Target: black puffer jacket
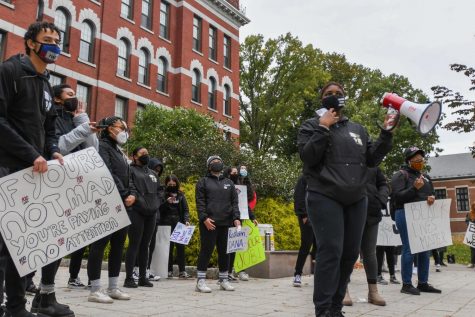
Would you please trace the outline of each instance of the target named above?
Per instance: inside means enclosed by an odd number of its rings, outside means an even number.
[[[215,220],[215,225],[220,226],[232,226],[234,220],[239,220],[240,214],[238,203],[238,196],[233,182],[222,175],[216,176],[210,174],[200,179],[196,185],[196,206],[200,223],[203,222],[208,218]]]
[[[426,201],[428,196],[435,196],[435,191],[430,177],[426,174],[422,174],[424,179],[424,186],[417,190],[413,185],[416,179],[420,177],[421,173],[407,166],[402,166],[400,171],[396,172],[391,179],[391,199],[394,200],[396,209],[403,209],[405,203],[409,203],[422,201]]]
[[[307,190],[316,192],[326,196],[344,205],[351,205],[366,196],[367,167],[377,166],[392,148],[392,134],[386,131],[382,131],[377,141],[373,143],[363,126],[350,121],[345,116],[337,123],[331,126],[329,130],[319,125],[319,115],[304,122],[299,131],[298,138],[298,144],[300,156],[304,164],[304,172],[307,182]]]
[[[368,177],[367,188],[368,204],[367,225],[372,225],[380,222],[382,218],[381,209],[387,209],[387,205],[389,194],[389,187],[386,178],[379,167],[368,168]]]
[[[146,166],[140,166],[133,163],[130,167],[130,177],[135,187],[135,192],[131,192],[136,198],[135,202],[132,206],[132,210],[146,216],[150,216],[156,214],[159,216],[158,212],[161,204],[160,189],[161,189],[157,174]]]
[[[307,185],[306,182],[305,177],[306,176],[302,175],[298,178],[294,191],[294,211],[297,216],[301,218],[305,218],[308,216],[306,208],[306,189]]]

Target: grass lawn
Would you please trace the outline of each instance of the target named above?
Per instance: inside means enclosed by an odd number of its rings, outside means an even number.
[[[470,247],[467,245],[463,244],[462,239],[463,241],[463,236],[459,235],[454,235],[453,238],[453,245],[451,246],[447,246],[448,250],[446,254],[454,254],[456,263],[463,264],[469,264],[471,255],[470,254]],[[446,259],[444,259],[445,261],[446,263]]]

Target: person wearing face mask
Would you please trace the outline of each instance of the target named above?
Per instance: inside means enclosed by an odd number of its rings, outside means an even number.
[[[316,316],[342,316],[342,303],[350,276],[359,254],[367,210],[366,184],[368,167],[377,166],[392,148],[392,133],[387,131],[389,116],[385,119],[384,126],[377,141],[373,143],[364,127],[350,120],[344,115],[345,93],[341,84],[331,81],[323,87],[320,94],[322,106],[316,113],[316,117],[306,120],[300,128],[297,139],[300,157],[304,164],[303,173],[307,182],[307,212],[316,240],[317,247],[314,277],[314,302]]]
[[[196,185],[196,206],[198,214],[200,238],[200,249],[197,268],[197,277],[196,292],[210,293],[211,289],[207,286],[205,281],[207,268],[213,251],[216,245],[218,254],[219,280],[220,289],[227,291],[234,291],[234,287],[230,285],[228,278],[228,260],[227,247],[228,229],[232,226],[241,227],[239,206],[238,205],[238,197],[234,183],[223,175],[223,171],[224,165],[222,159],[218,156],[210,156],[207,160],[206,165],[209,173],[204,177],[200,179]]]
[[[178,179],[175,175],[170,175],[165,178],[165,198],[164,202],[160,207],[160,225],[171,226],[171,233],[175,228],[179,221],[189,227],[190,224],[190,217],[188,205],[185,195],[180,189],[180,183]],[[173,278],[174,247],[176,250],[176,259],[179,269],[179,278],[186,279],[190,277],[185,270],[185,245],[177,243],[170,242],[169,256],[168,261],[168,278]]]
[[[87,266],[88,277],[91,284],[91,291],[88,297],[88,301],[100,303],[112,303],[113,299],[122,300],[129,300],[131,296],[118,288],[118,281],[122,260],[122,254],[127,234],[128,227],[125,227],[91,244],[90,249]],[[99,153],[105,164],[109,170],[124,204],[128,211],[135,202],[137,194],[133,180],[130,176],[130,168],[127,157],[120,147],[125,144],[128,138],[127,125],[120,117],[113,116],[102,119],[98,125],[107,127],[100,133]],[[108,260],[108,267],[109,285],[106,291],[101,290],[101,270],[105,247],[110,241],[110,250]]]
[[[426,201],[429,206],[433,204],[435,200],[435,191],[430,177],[423,172],[425,166],[424,151],[415,146],[411,146],[404,151],[405,163],[398,172],[394,174],[391,180],[391,198],[395,203],[395,219],[398,230],[399,230],[402,243],[401,266],[401,275],[403,283],[401,293],[413,295],[420,295],[421,292],[436,293],[441,293],[441,290],[435,288],[428,283],[430,262],[429,257],[429,251],[412,254],[410,249],[407,226],[405,215],[404,204],[415,202]],[[412,285],[412,265],[416,257],[417,261],[417,267],[418,283],[417,288]]]
[[[153,285],[148,279],[146,272],[147,267],[149,246],[155,227],[157,217],[161,202],[159,194],[160,190],[160,185],[157,174],[152,170],[148,166],[150,159],[147,148],[139,147],[133,150],[133,161],[130,171],[130,177],[134,183],[136,200],[128,214],[131,222],[128,233],[129,239],[129,243],[126,255],[126,277],[124,283],[124,287],[131,288],[137,288],[138,286],[153,287]],[[138,284],[134,281],[133,274],[134,265],[138,254],[140,255],[138,259],[139,265],[139,277]]]

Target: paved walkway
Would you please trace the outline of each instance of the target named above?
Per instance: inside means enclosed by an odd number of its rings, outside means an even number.
[[[221,316],[231,317],[236,316],[313,316],[312,294],[313,290],[313,277],[304,276],[302,288],[291,287],[291,278],[269,280],[259,279],[252,279],[248,282],[235,283],[236,292],[219,291],[215,281],[208,281],[213,290],[212,294],[201,294],[194,291],[195,280],[164,280],[154,283],[156,287],[150,288],[127,289],[134,299],[128,301],[116,301],[112,304],[99,304],[87,302],[88,290],[70,290],[65,287],[68,275],[67,268],[60,267],[57,280],[57,296],[60,302],[69,304],[78,317],[87,316],[103,317],[148,316],[204,316],[208,317]],[[355,270],[350,287],[350,292],[355,303],[352,307],[345,308],[345,316],[392,316],[443,317],[447,316],[468,317],[475,317],[475,272],[460,265],[451,265],[438,274],[431,267],[430,282],[443,290],[443,294],[423,294],[419,297],[401,294],[399,285],[379,286],[380,291],[389,304],[383,308],[366,303],[367,290],[363,269]],[[81,280],[86,281],[84,268],[80,274]],[[123,284],[123,272],[119,283]],[[107,272],[103,271],[102,277],[107,276]],[[106,278],[102,280],[106,284]]]

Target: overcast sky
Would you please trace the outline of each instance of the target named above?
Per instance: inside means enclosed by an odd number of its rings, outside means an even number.
[[[262,33],[266,38],[273,37],[289,32],[298,37],[305,44],[309,43],[326,52],[344,53],[349,61],[373,68],[377,68],[386,74],[396,73],[408,77],[413,86],[423,90],[429,97],[434,98],[430,88],[435,85],[444,85],[460,92],[475,101],[475,94],[468,91],[470,82],[466,77],[449,70],[450,63],[460,63],[475,67],[475,0],[340,0],[327,1],[315,0],[241,0],[241,4],[246,8],[246,14],[252,21],[241,29],[241,40],[248,35]],[[437,145],[445,150],[442,154],[465,153],[475,140],[475,133],[463,134],[439,130],[441,143]]]

